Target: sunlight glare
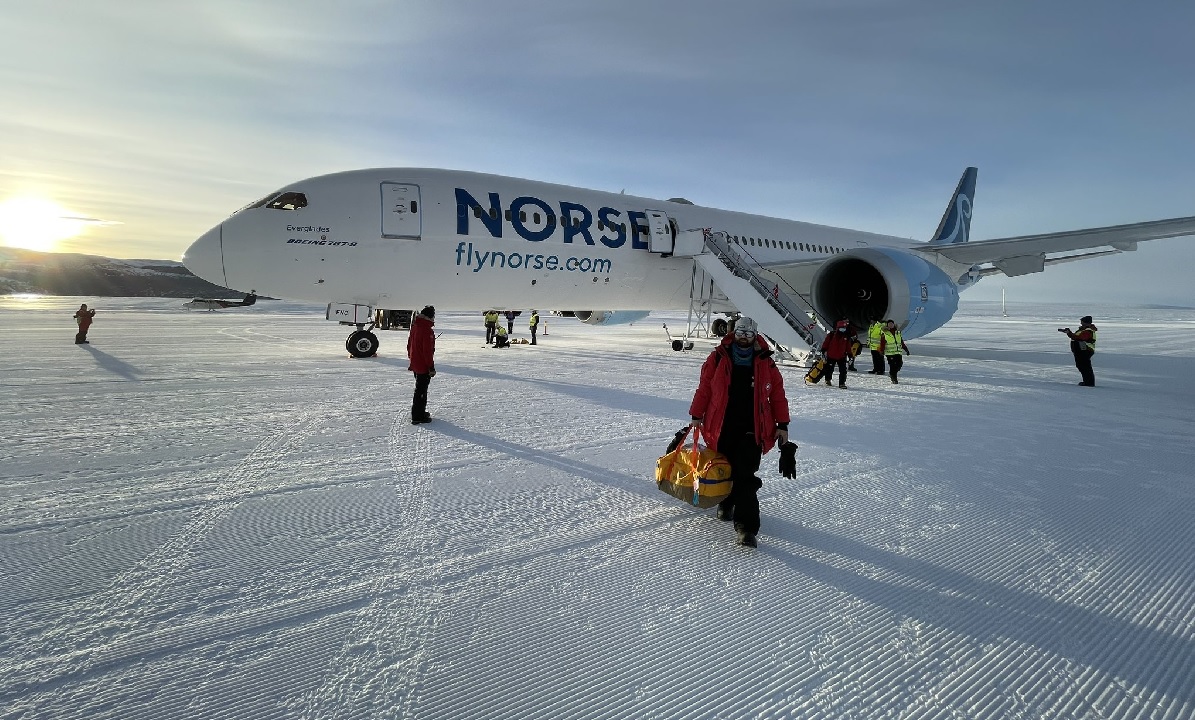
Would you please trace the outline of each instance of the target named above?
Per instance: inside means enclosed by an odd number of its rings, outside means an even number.
[[[36,197],[15,197],[0,203],[0,242],[11,247],[47,252],[53,251],[59,241],[76,236],[86,223],[73,217],[65,208],[47,199]]]

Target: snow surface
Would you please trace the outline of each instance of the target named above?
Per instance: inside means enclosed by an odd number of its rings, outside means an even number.
[[[652,317],[633,326],[591,327],[551,316],[539,347],[483,348],[481,315],[442,316],[428,425],[410,426],[404,332],[383,332],[380,357],[355,361],[343,350],[347,329],[322,320],[322,308],[275,302],[218,312],[188,312],[177,299],[0,298],[0,718],[1195,718],[1195,498],[1190,471],[1195,417],[1195,311],[1011,306],[965,302],[952,324],[912,345],[900,386],[860,372],[847,390],[804,386],[801,369],[786,369],[800,474],[792,481],[776,474],[777,454],[764,457],[760,549],[736,547],[731,527],[654,489],[654,461],[684,419],[706,346],[688,354],[670,351],[661,324],[683,328],[683,316]],[[1080,388],[1061,328],[1090,311],[1100,328],[1095,389]],[[75,346],[72,314],[80,301],[98,308],[89,346]]]

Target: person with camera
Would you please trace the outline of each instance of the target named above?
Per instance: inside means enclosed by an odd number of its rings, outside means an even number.
[[[1089,387],[1095,387],[1094,373],[1091,362],[1095,349],[1097,329],[1094,325],[1092,316],[1085,316],[1079,319],[1081,324],[1078,330],[1073,332],[1070,328],[1058,328],[1059,332],[1065,333],[1071,340],[1070,347],[1075,360],[1075,364],[1082,377],[1082,381],[1077,385]]]
[[[77,321],[78,331],[75,338],[75,344],[88,344],[87,335],[90,326],[96,313],[96,309],[90,309],[84,302],[74,314],[74,319]]]

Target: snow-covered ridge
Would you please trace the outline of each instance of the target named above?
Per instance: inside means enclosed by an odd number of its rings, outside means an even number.
[[[195,277],[179,261],[143,259],[117,259],[73,253],[47,253],[0,247],[0,293],[37,293],[55,295],[87,295],[117,297],[150,296],[186,297],[196,295],[227,295],[232,292]]]

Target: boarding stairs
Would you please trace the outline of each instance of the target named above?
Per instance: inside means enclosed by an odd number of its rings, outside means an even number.
[[[785,292],[779,284],[766,279],[755,269],[763,269],[746,257],[729,240],[724,232],[702,231],[705,252],[694,255],[696,263],[741,313],[755,319],[763,333],[779,345],[778,353],[789,357],[798,362],[803,362],[814,352],[819,350],[827,332],[818,321],[818,314],[806,298],[795,292]],[[798,350],[804,346],[809,350]]]

